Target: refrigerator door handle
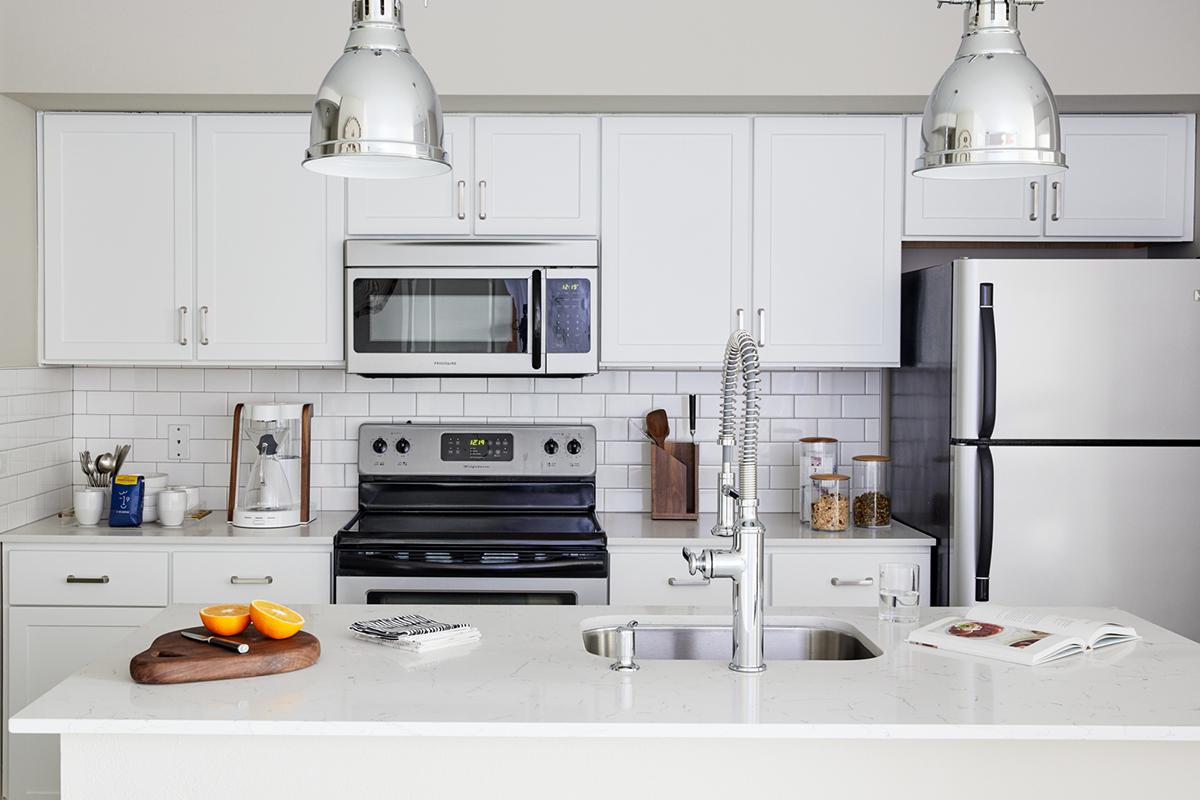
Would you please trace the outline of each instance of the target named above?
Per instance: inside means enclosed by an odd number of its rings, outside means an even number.
[[[994,533],[994,505],[995,495],[994,462],[990,448],[982,445],[978,449],[980,481],[979,512],[979,535],[976,556],[975,601],[986,603],[989,599],[989,585]]]
[[[994,431],[996,418],[997,392],[997,355],[996,332],[993,305],[994,284],[984,282],[980,287],[980,309],[982,356],[982,405],[979,435],[979,439],[990,439]]]

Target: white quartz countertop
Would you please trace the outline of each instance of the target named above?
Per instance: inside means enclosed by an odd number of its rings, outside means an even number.
[[[324,647],[320,662],[308,669],[288,674],[232,681],[165,686],[139,686],[128,675],[128,660],[163,632],[196,624],[196,606],[173,606],[97,661],[79,671],[11,718],[14,733],[280,735],[355,736],[717,737],[1198,741],[1200,730],[1200,645],[1125,613],[1109,609],[1056,609],[1064,614],[1132,623],[1145,639],[1033,668],[914,647],[902,641],[911,627],[877,622],[874,609],[772,609],[767,623],[805,616],[831,617],[855,626],[884,652],[880,657],[857,661],[768,661],[768,670],[756,676],[734,674],[718,661],[642,661],[638,673],[611,672],[608,659],[588,654],[581,645],[581,628],[636,618],[644,624],[676,618],[728,623],[728,615],[689,616],[685,608],[476,606],[456,607],[313,606],[300,609]],[[427,655],[413,655],[354,639],[345,629],[351,622],[402,612],[420,612],[437,619],[473,622],[484,634],[478,643]],[[949,609],[926,609],[924,622],[952,613]]]
[[[863,529],[852,527],[840,532],[815,531],[800,520],[800,515],[791,513],[767,513],[759,516],[766,530],[766,539],[771,547],[830,545],[835,546],[858,545],[875,547],[888,546],[933,547],[935,539],[896,521],[889,528]],[[602,527],[606,532],[610,546],[676,546],[691,542],[698,542],[711,545],[722,540],[713,538],[710,532],[716,521],[716,514],[701,514],[698,520],[653,520],[648,513],[601,512],[598,516]]]
[[[237,528],[226,522],[225,510],[219,508],[200,520],[187,518],[180,528],[167,528],[155,522],[144,523],[141,527],[121,528],[108,527],[106,519],[96,526],[80,526],[73,516],[52,516],[0,534],[0,542],[7,544],[16,543],[54,544],[73,543],[106,545],[121,542],[148,544],[197,544],[217,540],[224,544],[292,544],[303,543],[331,545],[338,530],[353,516],[353,512],[332,512],[318,513],[310,524],[286,528],[268,529]]]

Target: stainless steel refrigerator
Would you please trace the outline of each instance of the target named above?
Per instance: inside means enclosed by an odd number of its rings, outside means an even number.
[[[932,579],[934,605],[967,605],[990,600],[1001,604],[1118,606],[1194,639],[1200,639],[1200,260],[987,260],[965,259],[904,274],[902,282],[902,366],[892,374],[890,395],[894,517],[937,538]]]

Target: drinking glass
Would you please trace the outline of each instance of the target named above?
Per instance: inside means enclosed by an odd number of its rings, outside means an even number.
[[[884,621],[904,623],[913,623],[918,621],[920,596],[919,589],[919,565],[911,563],[884,563],[879,565],[879,618]]]

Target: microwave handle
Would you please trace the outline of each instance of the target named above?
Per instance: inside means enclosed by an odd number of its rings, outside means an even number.
[[[537,370],[542,370],[543,355],[542,351],[543,345],[543,313],[542,309],[543,301],[543,274],[541,269],[534,269],[532,275],[531,299],[532,311],[531,315],[532,369]]]

